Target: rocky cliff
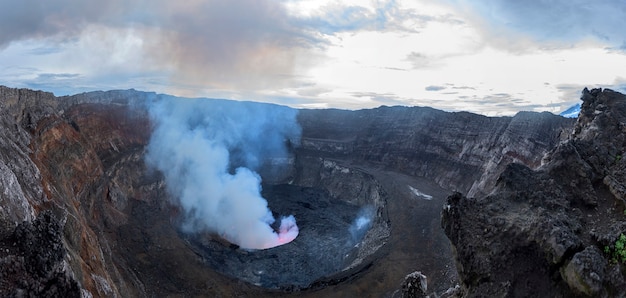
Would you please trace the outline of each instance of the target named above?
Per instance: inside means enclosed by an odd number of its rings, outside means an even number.
[[[381,107],[376,109],[355,111],[335,110],[305,110],[300,112],[300,121],[303,127],[302,149],[325,153],[338,158],[351,159],[377,164],[413,176],[426,177],[435,181],[444,188],[474,195],[489,192],[495,183],[498,174],[510,163],[521,163],[533,168],[538,167],[544,154],[565,138],[575,120],[565,119],[546,112],[542,113],[521,112],[513,117],[488,117],[464,112],[450,113],[425,107]]]
[[[488,195],[469,198],[457,193],[449,197],[442,214],[442,226],[453,245],[460,279],[467,297],[486,296],[498,297],[509,296],[529,297],[533,296],[558,297],[626,297],[624,235],[626,231],[625,191],[626,163],[622,158],[626,148],[626,96],[613,91],[596,89],[589,91],[585,89],[582,96],[582,108],[574,128],[568,138],[545,156],[541,166],[534,170],[523,164],[510,164],[497,180],[494,191]]]
[[[347,262],[334,273],[310,269],[325,275],[312,282],[303,281],[295,286],[271,286],[255,271],[233,274],[247,262],[280,259],[281,251],[288,255],[297,251],[288,249],[268,251],[266,258],[238,249],[206,236],[190,238],[179,230],[177,219],[180,212],[169,197],[161,174],[145,167],[144,156],[152,128],[146,109],[147,103],[163,96],[131,90],[87,93],[58,98],[46,92],[0,87],[0,263],[0,296],[62,296],[141,297],[171,295],[234,296],[240,295],[275,296],[287,295],[316,296],[366,295],[391,296],[407,274],[419,269],[429,277],[429,291],[443,291],[457,282],[450,247],[439,224],[440,210],[446,196],[453,190],[480,196],[502,188],[503,180],[497,178],[512,162],[533,169],[542,169],[542,157],[568,136],[575,121],[544,113],[520,113],[513,117],[492,118],[466,113],[449,113],[427,108],[386,107],[357,111],[325,110],[301,110],[298,118],[303,130],[300,148],[292,148],[294,159],[286,161],[290,168],[277,178],[267,180],[266,195],[304,196],[289,203],[303,211],[330,212],[325,217],[338,226],[349,225],[350,210],[372,205],[377,219],[363,241],[343,259]],[[604,194],[621,192],[621,172],[614,168],[599,179],[593,167],[606,166],[607,160],[597,160],[583,174],[594,178],[588,181],[563,167],[552,166],[570,176],[584,191]],[[588,125],[576,134],[593,145],[592,128],[605,126],[593,113],[578,120],[577,126]],[[307,235],[316,235],[326,230],[309,222],[309,234],[304,234],[292,249],[306,249]],[[580,206],[595,205],[588,195],[577,195]],[[230,259],[211,260],[216,251]],[[604,112],[608,105],[595,104],[594,108]],[[620,149],[606,149],[616,158]],[[606,189],[594,189],[601,180]],[[269,198],[270,204],[281,204],[280,200]],[[547,183],[539,178],[533,186]],[[315,266],[309,259],[304,264]],[[298,260],[290,265],[298,268]],[[556,164],[547,159],[544,164]],[[462,281],[467,284],[462,270]]]

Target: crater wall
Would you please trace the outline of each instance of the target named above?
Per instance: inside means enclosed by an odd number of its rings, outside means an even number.
[[[143,158],[152,127],[145,109],[146,103],[165,95],[130,90],[86,93],[57,99],[51,93],[0,87],[0,194],[0,223],[0,262],[24,262],[22,251],[12,243],[16,227],[23,222],[32,222],[47,209],[51,215],[40,220],[59,224],[60,231],[50,241],[62,244],[48,262],[54,275],[35,275],[26,269],[13,274],[3,265],[1,273],[25,277],[1,281],[0,294],[10,296],[18,291],[35,295],[46,295],[37,285],[61,278],[68,291],[78,295],[147,297],[168,293],[173,295],[246,296],[281,296],[286,292],[272,292],[207,268],[207,262],[177,230],[176,219],[180,211],[170,203],[163,180],[158,172],[146,168]],[[546,113],[521,113],[513,117],[493,118],[466,113],[449,113],[428,108],[383,107],[363,111],[301,110],[299,118],[303,131],[301,146],[292,148],[292,157],[276,163],[286,166],[286,171],[267,179],[267,183],[317,189],[328,193],[328,198],[359,208],[371,205],[376,216],[373,225],[340,273],[318,280],[315,289],[301,295],[331,295],[337,292],[391,294],[411,268],[429,266],[444,286],[454,282],[455,275],[445,268],[451,261],[447,243],[438,224],[440,207],[447,192],[455,190],[476,194],[487,192],[495,185],[497,175],[510,163],[516,162],[535,168],[540,166],[543,155],[560,141],[573,121]],[[425,192],[429,196],[418,197],[413,190]]]

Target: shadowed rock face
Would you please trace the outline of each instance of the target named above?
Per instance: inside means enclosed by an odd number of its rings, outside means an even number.
[[[538,167],[544,154],[566,136],[574,121],[545,112],[541,113],[521,112],[513,117],[487,117],[466,112],[448,113],[430,108],[410,107],[383,107],[375,109],[355,111],[333,110],[305,110],[300,113],[300,121],[303,127],[302,149],[326,153],[331,156],[373,163],[413,176],[427,177],[447,189],[472,194],[483,194],[491,190],[499,173],[510,163],[521,163],[533,168]]]
[[[582,109],[572,134],[546,156],[541,167],[535,170],[520,164],[510,164],[498,179],[494,190],[490,195],[467,198],[458,193],[450,196],[442,214],[442,224],[448,237],[454,246],[459,276],[467,296],[536,296],[565,297],[582,296],[605,297],[625,297],[626,288],[623,263],[615,261],[616,242],[621,233],[626,233],[624,194],[626,166],[622,156],[626,150],[626,96],[609,90],[584,89]]]
[[[392,295],[407,274],[419,270],[428,276],[428,291],[441,293],[457,283],[450,246],[439,224],[439,215],[446,196],[454,189],[478,195],[491,192],[499,175],[509,163],[520,163],[534,169],[541,166],[543,155],[569,134],[574,121],[545,113],[520,113],[514,117],[492,118],[466,113],[448,113],[428,108],[385,107],[359,111],[323,110],[302,110],[298,116],[303,132],[301,147],[292,148],[294,158],[286,161],[286,171],[278,175],[269,169],[264,188],[272,209],[291,208],[281,213],[296,213],[314,209],[319,212],[301,216],[301,235],[293,245],[256,254],[242,251],[211,235],[190,235],[179,232],[180,212],[168,196],[161,174],[146,168],[143,157],[152,130],[145,106],[162,95],[133,91],[92,92],[58,99],[49,93],[0,87],[0,249],[0,262],[23,262],[24,249],[12,243],[19,223],[32,222],[48,209],[51,222],[58,222],[59,236],[44,238],[41,247],[56,247],[62,242],[63,258],[59,260],[55,254],[45,254],[43,262],[63,288],[95,296],[160,296],[164,295],[249,296],[282,296],[298,288],[300,296]],[[289,281],[279,271],[266,275],[250,269],[271,259],[287,256],[298,257],[315,242],[314,232],[331,231],[339,226],[340,232],[327,234],[329,242],[317,241],[320,248],[312,256],[323,259],[317,267],[313,257],[270,266],[293,266],[292,274],[299,272],[298,264],[308,266],[308,278]],[[346,248],[344,241],[331,253],[332,237],[347,238],[346,228],[363,206],[372,206],[375,216],[373,224],[356,247]],[[14,279],[0,279],[0,297],[14,292],[41,294],[47,279],[35,279],[22,285]],[[621,172],[614,172],[607,181],[608,192],[619,193]],[[567,268],[570,277],[585,260],[597,255],[591,250]],[[331,222],[326,226],[316,226],[316,219],[324,214]],[[281,196],[293,196],[295,200],[281,203]],[[580,204],[593,204],[580,195]],[[220,267],[220,261],[232,263]],[[293,193],[305,193],[303,198]]]

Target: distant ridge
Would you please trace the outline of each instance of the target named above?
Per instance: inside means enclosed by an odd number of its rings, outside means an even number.
[[[568,118],[577,118],[579,114],[581,107],[580,103],[577,103],[559,114],[561,116]]]

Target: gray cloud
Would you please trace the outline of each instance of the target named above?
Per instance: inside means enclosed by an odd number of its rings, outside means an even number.
[[[74,0],[37,1],[33,0],[13,1],[0,0],[4,4],[0,14],[0,49],[14,42],[29,39],[45,40],[51,46],[34,50],[33,54],[49,54],[58,51],[57,45],[78,40],[86,35],[101,36],[98,31],[117,32],[121,35],[131,32],[141,39],[142,56],[147,68],[170,72],[170,82],[182,82],[222,89],[249,88],[253,89],[284,84],[290,80],[298,58],[305,55],[310,59],[312,50],[324,43],[315,33],[297,24],[298,20],[288,15],[282,2],[270,0],[198,1],[177,1],[157,0],[148,2],[115,0],[98,2]],[[91,59],[114,59],[106,56],[96,56]]]
[[[431,66],[434,59],[428,57],[424,54],[416,52],[410,52],[405,59],[411,63],[415,69],[424,68]]]
[[[441,61],[445,58],[456,56],[458,54],[445,53],[447,54],[440,54],[435,56],[417,52],[411,52],[405,57],[405,61],[407,61],[412,64],[412,69],[427,69],[439,68],[445,65],[445,63]]]
[[[383,11],[379,10],[372,12],[363,7],[355,6],[343,6],[339,4],[333,4],[323,8],[323,17],[314,17],[304,20],[302,24],[320,31],[326,34],[332,34],[340,32],[366,29],[369,28],[380,28],[384,27],[387,19]]]
[[[331,89],[320,87],[312,86],[310,87],[302,88],[297,91],[297,94],[301,96],[308,97],[316,97],[318,96],[332,91]]]
[[[374,10],[356,5],[345,5],[339,2],[333,2],[319,9],[320,15],[301,20],[298,24],[310,28],[314,31],[318,31],[330,35],[340,32],[368,30],[383,31],[408,32],[413,33],[419,32],[432,22],[457,24],[463,24],[464,22],[455,16],[450,14],[442,15],[430,15],[421,13],[415,9],[405,8],[400,5],[394,0],[384,0],[369,4],[374,6]]]
[[[556,86],[557,90],[562,93],[562,98],[565,98],[572,101],[574,100],[578,100],[579,99],[581,95],[581,91],[588,86],[576,84],[560,84]]]
[[[463,90],[476,90],[476,88],[475,87],[465,86],[453,86],[452,89]]]
[[[488,31],[498,39],[503,39],[509,42],[521,37],[511,33],[515,32],[530,35],[537,41],[550,43],[555,41],[559,41],[568,44],[591,37],[617,47],[624,45],[626,40],[623,30],[626,26],[626,7],[622,1],[616,0],[599,0],[595,1],[577,0],[531,1],[500,0],[485,2],[461,0],[450,0],[456,6],[470,7],[481,18],[478,22],[483,24],[483,28]]]
[[[446,89],[446,87],[444,86],[438,86],[433,85],[425,87],[425,90],[428,91],[440,91]]]
[[[365,92],[354,92],[350,94],[355,97],[363,98],[367,98],[379,105],[383,105],[394,106],[399,105],[406,106],[407,104],[406,98],[405,100],[392,93],[387,93]]]
[[[78,74],[68,73],[42,73],[37,76],[37,80],[59,80],[74,79],[80,76]]]
[[[57,47],[36,47],[38,48],[31,49],[29,52],[29,54],[36,55],[46,55],[59,53],[61,52],[61,48]]]
[[[619,92],[626,93],[626,78],[622,77],[617,77],[614,81],[612,85],[612,87],[607,87],[610,88],[614,88],[614,90]]]
[[[212,1],[204,3],[193,10],[207,12],[198,14],[188,13],[187,9],[169,14],[163,24],[167,27],[166,39],[152,46],[151,52],[160,53],[158,61],[169,61],[185,75],[184,80],[188,81],[198,77],[202,84],[208,77],[210,82],[218,82],[224,85],[219,88],[229,88],[235,83],[242,87],[261,88],[268,85],[276,86],[276,83],[288,79],[293,70],[296,59],[317,42],[315,38],[293,25],[294,20],[290,19],[280,2],[268,1],[237,0],[239,1]],[[185,20],[193,15],[199,15],[197,19]]]
[[[58,41],[63,41],[73,38],[83,30],[88,24],[101,24],[107,26],[125,26],[134,22],[133,17],[137,10],[158,7],[158,4],[143,8],[135,2],[119,0],[103,1],[57,0],[42,1],[32,0],[15,1],[5,0],[0,0],[3,8],[0,12],[0,49],[14,41],[26,39],[54,39]]]

